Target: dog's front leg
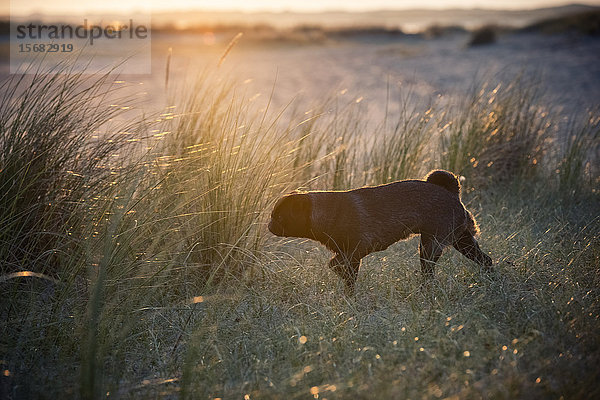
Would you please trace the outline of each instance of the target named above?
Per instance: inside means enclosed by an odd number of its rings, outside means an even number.
[[[346,294],[352,296],[354,293],[354,289],[357,278],[361,260],[359,259],[350,258],[342,254],[337,254],[329,261],[329,266],[338,276],[344,280]]]

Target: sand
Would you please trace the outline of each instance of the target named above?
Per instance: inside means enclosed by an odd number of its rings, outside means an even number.
[[[342,102],[360,99],[368,109],[367,118],[378,121],[384,116],[387,103],[388,112],[393,109],[399,95],[405,95],[411,91],[414,101],[425,103],[433,101],[450,101],[457,96],[462,98],[474,88],[487,82],[494,87],[500,84],[507,86],[522,74],[524,83],[538,83],[542,94],[540,100],[555,112],[568,117],[600,106],[600,38],[578,37],[565,35],[509,34],[501,36],[496,44],[471,48],[467,46],[468,34],[457,34],[446,38],[430,39],[407,36],[394,39],[365,37],[360,40],[307,44],[273,43],[262,45],[244,42],[243,37],[230,52],[221,67],[223,76],[237,80],[241,91],[250,97],[258,95],[266,101],[275,85],[272,107],[276,109],[283,107],[295,98],[307,109],[327,98],[338,95]],[[167,46],[173,46],[170,81],[175,85],[182,76],[193,76],[195,72],[217,64],[221,49],[195,43],[192,37],[174,42],[155,36],[156,45],[153,54],[154,79],[144,80],[156,97],[164,98],[157,93],[164,92],[164,72]]]

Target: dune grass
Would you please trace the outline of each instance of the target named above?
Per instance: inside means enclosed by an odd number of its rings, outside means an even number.
[[[0,112],[0,181],[4,188],[0,207],[2,270],[0,394],[5,398],[442,398],[592,398],[598,396],[599,324],[599,213],[597,169],[593,146],[597,146],[598,117],[568,125],[564,143],[549,141],[559,124],[540,108],[532,88],[523,82],[513,87],[482,86],[473,97],[449,110],[428,106],[391,110],[376,132],[367,132],[357,102],[341,106],[333,101],[300,116],[280,110],[262,111],[230,85],[209,73],[173,100],[176,106],[134,127],[113,126],[104,137],[90,138],[116,112],[103,99],[111,90],[108,77],[89,83],[79,92],[72,77],[35,76],[31,81],[8,81]],[[277,239],[268,234],[265,224],[276,197],[295,188],[336,189],[422,176],[428,169],[443,166],[466,176],[464,199],[481,223],[481,246],[493,256],[497,266],[492,274],[485,273],[450,250],[441,258],[434,281],[424,282],[418,272],[417,241],[400,243],[364,259],[354,299],[346,297],[336,277],[324,267],[329,253],[310,241]]]

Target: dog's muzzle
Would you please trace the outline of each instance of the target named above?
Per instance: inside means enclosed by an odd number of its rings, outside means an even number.
[[[279,236],[283,236],[284,235],[284,231],[282,225],[273,220],[271,220],[268,225],[268,227],[269,231],[275,235]]]

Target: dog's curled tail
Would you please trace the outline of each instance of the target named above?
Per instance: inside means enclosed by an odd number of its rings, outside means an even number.
[[[443,170],[433,170],[428,174],[425,181],[439,186],[444,188],[452,193],[459,195],[460,193],[460,184],[458,179],[453,173]]]

